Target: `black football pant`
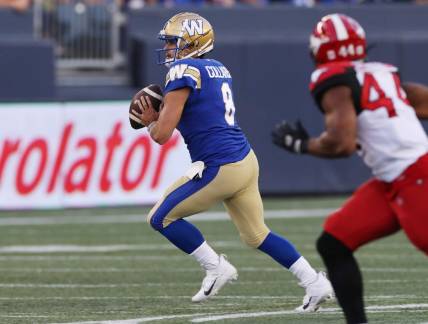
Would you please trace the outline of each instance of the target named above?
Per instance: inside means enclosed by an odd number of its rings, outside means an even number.
[[[341,242],[327,232],[323,232],[317,242],[317,248],[325,264],[333,287],[338,301],[343,310],[347,324],[354,324],[367,323],[367,319],[364,311],[363,292],[363,286],[361,272],[352,251]]]

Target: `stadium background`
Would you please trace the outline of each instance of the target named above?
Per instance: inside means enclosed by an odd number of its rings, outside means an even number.
[[[78,15],[74,3],[65,7],[73,12],[72,18],[60,13],[60,8],[52,12],[65,21],[54,25],[42,14],[37,24],[32,12],[18,13],[6,10],[0,11],[0,90],[2,134],[0,148],[3,157],[1,168],[0,206],[14,208],[49,207],[152,203],[169,183],[185,170],[187,155],[180,138],[163,154],[156,145],[148,141],[145,131],[133,132],[127,124],[126,112],[129,99],[136,90],[150,83],[163,84],[165,69],[157,65],[154,49],[161,45],[156,36],[163,21],[180,9],[148,8],[120,13],[123,22],[117,29],[106,23],[103,35],[91,21],[89,8]],[[400,65],[402,79],[428,83],[425,62],[428,55],[428,6],[395,4],[382,5],[301,8],[274,5],[260,8],[245,6],[231,8],[201,7],[196,10],[214,23],[217,39],[213,56],[228,66],[234,78],[234,91],[238,120],[259,157],[261,166],[260,188],[267,195],[338,193],[349,193],[370,174],[358,158],[332,161],[285,154],[270,143],[270,129],[281,119],[294,120],[301,119],[312,135],[317,135],[322,129],[322,118],[308,91],[308,83],[313,66],[308,53],[308,36],[314,23],[323,15],[335,11],[347,13],[361,22],[368,35],[370,59]],[[98,46],[95,52],[86,54],[78,52],[79,46]],[[108,50],[116,34],[120,35],[115,53]],[[81,28],[62,27],[65,22]],[[86,143],[84,138],[90,138],[96,143]],[[69,122],[73,129],[66,133]]]

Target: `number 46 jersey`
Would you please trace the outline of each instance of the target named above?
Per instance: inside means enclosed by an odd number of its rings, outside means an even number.
[[[357,139],[359,146],[359,153],[367,166],[371,169],[374,176],[381,180],[388,182],[393,181],[409,166],[414,163],[417,159],[428,151],[428,139],[415,113],[414,109],[410,106],[405,93],[401,86],[398,70],[395,66],[373,62],[369,63],[361,62],[345,62],[341,63],[331,63],[319,66],[312,74],[310,88],[315,100],[320,108],[323,94],[329,89],[335,86],[346,85],[352,90],[352,98],[357,115]]]
[[[177,128],[183,137],[189,151],[192,161],[202,161],[209,166],[218,166],[242,160],[250,152],[250,146],[244,134],[237,124],[235,118],[235,108],[232,90],[232,77],[224,65],[217,61],[209,59],[196,59],[190,58],[176,61],[172,64],[167,74],[164,94],[177,89],[187,87],[191,90]]]

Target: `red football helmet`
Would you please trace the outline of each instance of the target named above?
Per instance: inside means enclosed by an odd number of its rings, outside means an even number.
[[[313,58],[317,65],[330,62],[349,61],[364,59],[366,55],[366,40],[364,30],[358,22],[352,18],[343,14],[334,13],[323,17],[317,24],[310,37],[310,50]]]

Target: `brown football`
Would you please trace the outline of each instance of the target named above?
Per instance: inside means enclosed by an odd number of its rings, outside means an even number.
[[[142,114],[141,105],[141,100],[145,100],[144,97],[148,97],[150,100],[154,109],[159,112],[163,98],[163,94],[162,90],[160,86],[156,84],[150,84],[137,92],[133,97],[130,104],[129,111],[129,119],[131,127],[135,129],[139,129],[145,127],[141,122],[139,118],[133,111],[137,112],[138,114]]]

